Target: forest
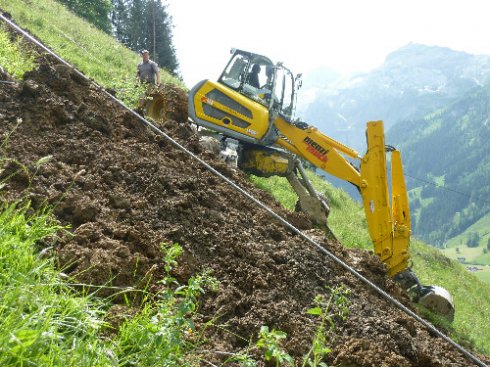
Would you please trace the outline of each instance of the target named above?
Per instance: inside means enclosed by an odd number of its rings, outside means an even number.
[[[404,121],[393,127],[389,138],[403,150],[408,189],[411,190],[411,206],[414,221],[413,226],[414,230],[421,238],[438,247],[443,247],[446,241],[462,232],[478,220],[490,212],[490,188],[487,184],[490,180],[490,147],[488,143],[490,136],[489,122],[490,100],[490,84],[475,89],[465,97],[443,109],[439,110],[420,119]]]

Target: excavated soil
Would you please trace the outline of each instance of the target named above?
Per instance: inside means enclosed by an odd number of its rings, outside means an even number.
[[[214,324],[224,326],[208,328],[205,359],[216,364],[228,357],[227,353],[243,350],[255,339],[261,326],[265,325],[287,332],[286,350],[293,356],[300,357],[308,351],[314,331],[314,318],[306,314],[315,296],[326,292],[325,287],[345,286],[349,291],[349,314],[345,320],[335,319],[335,331],[328,340],[333,350],[327,362],[346,367],[472,366],[463,356],[440,338],[433,336],[415,321],[394,307],[273,218],[198,162],[144,125],[136,116],[116,104],[100,89],[54,59],[44,55],[37,70],[25,74],[24,81],[0,84],[0,110],[1,132],[8,143],[3,145],[4,164],[1,177],[10,177],[2,191],[4,199],[11,200],[27,194],[35,207],[53,204],[55,215],[62,224],[72,227],[57,240],[53,251],[63,272],[86,284],[142,288],[149,282],[151,287],[159,288],[156,282],[163,273],[160,243],[179,243],[185,251],[174,274],[181,283],[202,269],[211,269],[220,283],[219,291],[206,293],[201,302],[199,323],[215,318]],[[266,193],[252,186],[244,175],[221,163],[201,148],[194,129],[187,124],[185,114],[174,114],[174,119],[161,123],[161,128],[324,246],[353,266],[378,285],[408,305],[404,292],[386,276],[384,266],[370,253],[358,250],[347,250],[335,242],[329,241],[302,214],[286,212]],[[107,288],[98,291],[99,296],[109,296],[119,291]],[[35,163],[44,157],[48,161],[40,166]],[[2,73],[1,80],[8,80],[8,76]]]

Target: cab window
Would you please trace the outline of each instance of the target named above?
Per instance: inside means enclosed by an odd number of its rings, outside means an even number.
[[[251,62],[249,66],[245,83],[243,87],[243,90],[245,94],[259,97],[265,93],[270,96],[271,90],[272,88],[273,68],[272,64],[260,59],[256,59]]]
[[[294,83],[293,77],[289,71],[281,68],[276,71],[277,78],[275,87],[274,92],[274,96],[280,105],[280,113],[289,119],[291,119],[293,105],[293,101]]]
[[[246,74],[246,69],[249,62],[249,58],[244,55],[240,54],[236,54],[230,61],[223,73],[220,79],[220,82],[236,90],[238,89]]]

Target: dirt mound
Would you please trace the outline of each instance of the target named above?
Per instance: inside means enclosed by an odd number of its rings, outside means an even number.
[[[73,70],[46,57],[38,69],[27,74],[21,83],[0,85],[0,105],[1,133],[10,135],[5,153],[10,158],[3,168],[2,177],[12,176],[3,191],[8,200],[27,192],[36,207],[48,203],[55,206],[55,214],[63,224],[71,225],[71,235],[62,235],[55,249],[61,270],[88,284],[139,287],[162,274],[160,243],[179,243],[185,252],[175,273],[182,282],[203,268],[210,268],[221,283],[218,293],[204,296],[201,309],[204,321],[215,317],[234,334],[216,329],[210,332],[208,349],[231,352],[247,347],[250,339],[256,337],[261,325],[266,325],[288,332],[287,351],[294,356],[302,356],[310,347],[314,329],[313,318],[306,314],[317,294],[325,293],[325,287],[345,286],[349,291],[349,315],[345,321],[336,320],[336,330],[330,341],[333,350],[329,362],[344,366],[467,366],[472,364],[445,342],[431,335],[416,322],[386,302],[301,239],[280,225],[265,212],[162,137],[155,134],[129,112],[120,108],[99,89],[76,74]],[[289,213],[280,208],[269,195],[252,186],[244,176],[201,152],[197,137],[192,128],[183,121],[167,120],[161,127],[194,152],[212,161],[214,166],[305,231],[317,241],[354,266],[384,289],[407,301],[402,291],[387,277],[383,266],[375,256],[363,251],[349,251],[335,243],[327,242],[320,231],[311,229],[311,223],[301,214]],[[217,363],[222,355],[218,353],[207,359]],[[42,158],[48,162],[41,165],[35,164]],[[108,295],[112,291],[104,290],[99,295]]]

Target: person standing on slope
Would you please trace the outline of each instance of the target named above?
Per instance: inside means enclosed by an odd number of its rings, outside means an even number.
[[[141,63],[137,65],[137,76],[138,80],[142,83],[155,84],[155,76],[156,78],[156,84],[159,85],[160,83],[160,74],[158,66],[155,62],[149,59],[149,51],[144,49],[141,53],[143,59]]]
[[[137,65],[137,72],[136,77],[138,81],[142,84],[148,84],[148,86],[155,85],[155,79],[157,87],[160,85],[160,74],[158,66],[155,62],[149,59],[149,50],[144,50],[140,52],[143,59],[141,63]],[[138,107],[134,110],[144,118],[144,106],[147,98],[147,94],[141,96],[138,102]]]

